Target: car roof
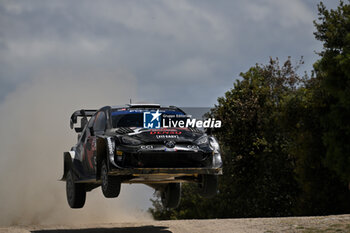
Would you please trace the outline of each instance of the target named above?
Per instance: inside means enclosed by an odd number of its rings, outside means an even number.
[[[160,104],[146,103],[138,103],[134,104],[127,104],[123,106],[123,105],[115,106],[111,106],[109,107],[113,110],[120,109],[156,109],[169,109],[179,111],[185,113],[183,110],[175,106],[161,106]]]

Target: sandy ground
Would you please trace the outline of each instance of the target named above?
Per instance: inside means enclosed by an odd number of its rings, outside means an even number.
[[[186,233],[203,232],[207,233],[246,232],[328,232],[350,232],[350,215],[337,215],[335,216],[309,217],[270,218],[233,219],[190,220],[158,221],[139,222],[119,223],[89,224],[81,225],[73,225],[45,226],[39,225],[0,227],[0,233],[14,232],[15,233],[26,233],[30,232],[35,233],[125,233]]]

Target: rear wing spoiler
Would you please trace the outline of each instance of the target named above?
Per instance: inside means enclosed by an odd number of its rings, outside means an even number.
[[[83,109],[75,111],[71,116],[70,121],[70,128],[73,129],[73,127],[77,133],[82,132],[82,131],[87,123],[88,122],[88,118],[86,117],[90,117],[94,115],[97,110],[93,110],[89,109],[90,110],[84,109]],[[82,117],[81,121],[81,125],[80,127],[76,127],[74,128],[74,126],[77,122],[78,117]]]

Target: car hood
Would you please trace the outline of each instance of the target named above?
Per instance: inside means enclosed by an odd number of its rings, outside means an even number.
[[[135,128],[128,128],[128,130],[124,130],[124,133],[120,136],[125,135],[140,140],[145,143],[169,141],[169,140],[177,142],[184,142],[191,143],[196,140],[202,136],[206,134],[198,129],[186,128],[161,128],[157,129]],[[121,130],[117,130],[117,132]]]

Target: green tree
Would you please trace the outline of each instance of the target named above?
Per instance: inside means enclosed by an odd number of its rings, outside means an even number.
[[[336,173],[325,166],[323,162],[326,155],[326,148],[323,142],[322,137],[324,129],[321,123],[322,114],[327,111],[328,105],[324,102],[325,92],[320,89],[320,82],[318,78],[311,78],[304,83],[304,85],[299,87],[297,91],[293,93],[285,99],[284,114],[281,118],[284,122],[282,127],[289,133],[288,151],[295,159],[295,173],[299,186],[299,193],[297,198],[296,205],[293,211],[295,215],[321,215],[342,213],[346,213],[350,208],[350,196],[345,184]]]
[[[281,116],[284,104],[284,99],[296,90],[298,85],[303,81],[297,74],[289,59],[280,67],[278,60],[271,59],[268,65],[257,65],[241,75],[243,81],[237,81],[231,91],[226,92],[225,97],[219,98],[217,106],[213,109],[212,114],[215,118],[223,120],[224,127],[217,131],[215,133],[223,148],[225,165],[224,170],[228,175],[223,177],[224,185],[220,191],[223,200],[231,200],[223,217],[236,216],[244,217],[267,216],[291,216],[297,190],[297,185],[294,179],[293,166],[294,158],[288,153],[286,145],[288,138],[287,132],[281,127]]]
[[[323,43],[323,49],[319,54],[322,58],[314,65],[317,77],[320,79],[320,87],[326,94],[324,101],[327,105],[327,110],[322,115],[322,126],[324,127],[323,138],[327,152],[325,162],[327,166],[334,170],[346,181],[350,182],[350,101],[350,5],[341,1],[339,6],[334,10],[327,10],[323,3],[319,3],[319,16],[318,21],[314,23],[316,27],[315,37]]]
[[[214,199],[204,199],[198,196],[194,186],[188,185],[183,186],[183,199],[178,209],[169,211],[162,209],[159,203],[159,199],[154,200],[154,205],[156,209],[151,211],[155,217],[160,219],[169,218],[200,218],[225,217],[291,216],[297,193],[297,184],[294,178],[294,160],[287,151],[288,136],[282,127],[281,118],[285,98],[296,90],[302,80],[297,74],[289,59],[280,67],[278,60],[271,59],[268,65],[257,65],[253,67],[246,73],[241,73],[242,80],[235,81],[234,88],[227,92],[224,97],[218,98],[218,105],[210,112],[211,116],[221,120],[224,127],[214,132],[221,145],[224,165],[224,174],[219,181],[219,193]]]

